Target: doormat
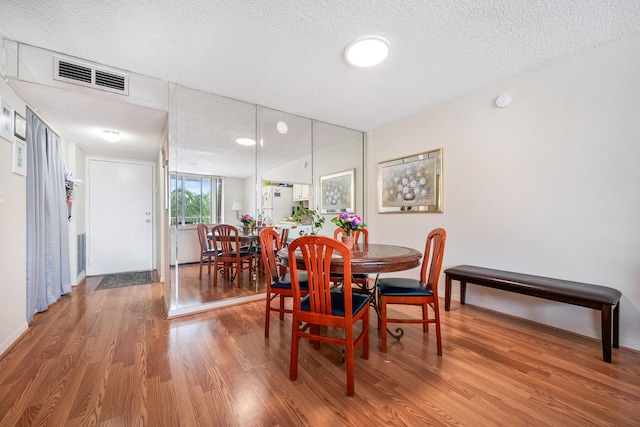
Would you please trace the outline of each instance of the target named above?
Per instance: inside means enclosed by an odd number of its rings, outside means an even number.
[[[104,276],[96,288],[96,290],[117,288],[152,283],[152,271],[134,271],[136,272],[131,272],[108,274]]]

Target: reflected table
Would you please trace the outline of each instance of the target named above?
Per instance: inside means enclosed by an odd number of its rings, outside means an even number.
[[[376,274],[376,283],[379,273],[395,272],[412,269],[419,266],[423,255],[415,249],[396,245],[378,244],[356,244],[351,251],[351,274]],[[374,308],[379,318],[380,316],[375,293],[376,285],[372,288],[363,287],[361,291],[368,295],[370,303]],[[331,272],[339,274],[343,273],[344,262],[342,257],[334,254],[331,264]],[[278,252],[280,262],[284,267],[289,267],[289,256],[288,251],[285,247]],[[304,260],[300,252],[296,250],[296,264],[299,269],[305,269]],[[402,328],[397,328],[395,334],[388,330],[389,334],[400,340],[403,335]]]

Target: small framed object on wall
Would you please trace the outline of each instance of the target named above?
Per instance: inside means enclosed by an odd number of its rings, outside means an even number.
[[[11,142],[13,141],[14,128],[13,125],[14,113],[13,108],[6,103],[7,102],[1,101],[0,120],[0,136],[6,139]]]
[[[442,174],[442,148],[405,157],[378,163],[378,213],[443,213]]]
[[[26,143],[16,139],[13,143],[12,158],[12,172],[21,175],[26,175],[27,168],[26,165]]]
[[[22,140],[26,140],[26,121],[24,117],[20,115],[16,110],[14,113],[14,135]]]
[[[354,182],[355,169],[323,176],[320,179],[320,213],[329,213],[354,212],[355,188],[355,180]]]

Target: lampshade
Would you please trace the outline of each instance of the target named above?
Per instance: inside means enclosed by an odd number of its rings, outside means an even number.
[[[233,202],[231,209],[234,211],[240,211],[242,210],[242,206],[241,205],[239,202]]]

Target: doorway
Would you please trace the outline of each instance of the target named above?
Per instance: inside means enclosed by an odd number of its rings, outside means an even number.
[[[154,164],[148,163],[90,159],[89,163],[88,178],[89,183],[88,194],[87,272],[88,276],[121,272],[153,270],[153,232],[154,228],[153,201]]]

